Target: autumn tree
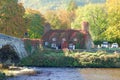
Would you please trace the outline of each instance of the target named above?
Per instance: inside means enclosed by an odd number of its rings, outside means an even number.
[[[71,16],[70,12],[69,12],[66,10],[58,10],[56,11],[50,11],[46,12],[45,17],[47,21],[51,24],[52,29],[70,29],[71,27],[71,18],[70,20]]]
[[[58,14],[54,11],[47,11],[45,15],[45,18],[47,21],[48,22],[51,24],[51,28],[54,29],[61,29],[61,22],[57,15]]]
[[[57,10],[57,15],[61,23],[61,28],[59,29],[70,29],[71,26],[70,15],[67,10],[59,10],[58,12]]]
[[[78,8],[76,3],[75,0],[71,0],[69,4],[68,5],[67,11],[68,11],[70,23],[70,28],[72,28],[72,22],[74,22],[74,21],[76,17],[76,16],[75,12],[77,8]]]
[[[106,3],[106,10],[108,14],[108,19],[107,17],[108,23],[108,28],[104,34],[105,34],[106,40],[113,42],[118,42],[120,45],[120,0],[107,0]]]
[[[23,37],[24,32],[26,32],[26,28],[25,23],[23,16],[25,11],[24,6],[23,8],[22,4],[18,4],[18,2],[17,4],[18,0],[0,0],[0,32],[6,34],[18,37]]]
[[[51,24],[52,29],[71,29],[71,23],[74,21],[75,17],[75,10],[77,9],[77,5],[74,0],[71,0],[69,4],[67,6],[67,10],[63,9],[59,9],[55,11],[54,10],[50,10],[46,12],[45,17],[47,21]]]
[[[71,0],[69,4],[68,5],[67,10],[70,11],[75,11],[73,10],[77,9],[77,5],[75,1],[76,0]]]

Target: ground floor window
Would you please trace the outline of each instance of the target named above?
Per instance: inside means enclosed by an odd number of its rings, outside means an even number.
[[[71,43],[70,43],[68,47],[70,49],[74,50],[75,49],[75,45]]]
[[[45,42],[45,46],[48,46],[48,42]]]
[[[56,48],[56,44],[54,43],[52,43],[51,46],[52,48]]]

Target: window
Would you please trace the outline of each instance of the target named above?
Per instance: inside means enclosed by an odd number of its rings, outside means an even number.
[[[51,46],[52,48],[56,48],[56,44],[54,43],[52,43]]]
[[[67,40],[64,38],[62,38],[63,43],[65,41]]]
[[[72,39],[75,41],[77,41],[77,38]]]
[[[69,49],[72,49],[73,48],[73,44],[71,42],[69,45]]]
[[[48,44],[48,42],[45,42],[45,46],[49,45]]]
[[[52,41],[56,41],[56,38],[52,38]]]

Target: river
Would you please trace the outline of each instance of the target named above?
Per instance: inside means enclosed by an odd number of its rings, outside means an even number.
[[[8,80],[120,80],[120,68],[32,68],[35,70],[39,72],[39,73],[32,75],[21,75],[9,78]]]

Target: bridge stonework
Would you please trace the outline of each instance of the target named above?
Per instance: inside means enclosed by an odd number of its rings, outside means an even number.
[[[21,59],[27,56],[27,53],[24,46],[24,42],[20,39],[15,37],[9,36],[2,34],[0,34],[0,48],[2,48],[2,46],[7,45],[8,45],[12,46],[19,57]]]

